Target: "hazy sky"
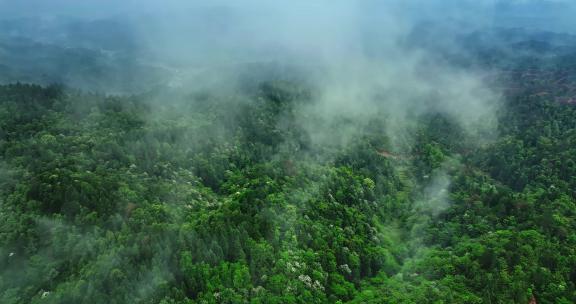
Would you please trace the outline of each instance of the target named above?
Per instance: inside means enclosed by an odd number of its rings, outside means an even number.
[[[280,1],[246,0],[161,0],[0,0],[0,14],[5,17],[12,16],[47,14],[53,14],[97,17],[117,14],[136,13],[155,13],[164,11],[193,9],[202,6],[224,6],[240,8],[252,7],[256,5],[271,7],[279,7],[286,9],[304,5],[329,7],[336,2],[344,2],[337,0],[330,1],[314,0],[308,1],[294,0],[290,1],[284,0]],[[394,5],[412,10],[412,14],[421,14],[436,13],[442,15],[455,13],[463,15],[477,13],[479,9],[515,9],[523,13],[541,13],[543,8],[550,10],[564,10],[574,2],[569,0],[440,0],[367,0],[363,1],[343,1],[349,3],[377,3],[388,6]]]
[[[167,16],[177,13],[181,15],[194,15],[208,7],[225,9],[258,19],[266,15],[291,14],[313,15],[319,18],[339,10],[333,8],[338,6],[359,7],[372,7],[365,12],[372,13],[376,10],[393,11],[393,15],[405,19],[423,18],[434,19],[458,19],[473,23],[501,23],[507,26],[524,26],[541,27],[545,29],[569,31],[576,31],[576,24],[573,20],[573,16],[576,11],[576,1],[570,0],[364,0],[360,1],[324,0],[179,0],[0,0],[0,18],[42,15],[46,16],[57,15],[91,18],[98,18],[114,16],[140,16],[144,15],[155,16]]]
[[[369,44],[381,46],[396,43],[423,21],[436,20],[451,26],[451,31],[504,25],[508,27],[534,27],[546,30],[573,31],[576,27],[572,17],[576,1],[559,0],[329,0],[110,0],[0,0],[0,17],[35,16],[72,16],[82,18],[96,18],[113,17],[128,22],[139,40],[160,51],[169,51],[171,56],[192,59],[199,54],[205,59],[207,53],[220,62],[233,51],[234,56],[242,57],[243,53],[273,52],[280,49],[285,53],[298,53],[305,56],[307,51],[323,57],[337,54],[346,56],[349,51],[355,52]],[[436,37],[441,40],[450,33]]]

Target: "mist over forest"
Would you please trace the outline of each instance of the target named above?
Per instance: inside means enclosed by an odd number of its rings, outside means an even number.
[[[263,303],[576,303],[576,21],[576,4],[568,0],[367,0],[363,1],[165,0],[0,0],[0,303]]]

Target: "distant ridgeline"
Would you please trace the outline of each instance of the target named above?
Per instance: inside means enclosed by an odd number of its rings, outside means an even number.
[[[469,67],[475,67],[492,72],[487,75],[490,82],[501,89],[510,97],[536,95],[554,99],[562,103],[574,103],[576,98],[576,39],[575,35],[521,29],[497,28],[490,30],[481,30],[468,34],[464,34],[458,37],[455,43],[462,48],[454,48],[452,40],[445,44],[434,39],[442,29],[436,27],[432,24],[425,24],[416,29],[407,42],[413,47],[434,50],[442,60],[446,60],[460,66]]]
[[[166,80],[174,77],[169,70],[140,62],[136,55],[102,50],[76,47],[70,47],[34,41],[26,38],[0,36],[0,83],[6,84],[15,82],[32,83],[46,85],[53,83],[60,83],[68,86],[91,91],[110,93],[133,93],[164,85]]]

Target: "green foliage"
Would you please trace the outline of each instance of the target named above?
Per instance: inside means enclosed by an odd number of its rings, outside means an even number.
[[[11,85],[0,87],[0,303],[526,303],[535,296],[539,303],[576,303],[576,150],[576,107],[543,97],[509,96],[500,118],[500,138],[471,148],[465,133],[448,117],[438,114],[416,117],[412,144],[405,150],[394,152],[378,118],[358,125],[358,136],[343,144],[316,146],[296,116],[298,107],[309,102],[312,95],[305,87],[285,82],[270,82],[255,87],[243,97],[200,95],[180,97],[159,104],[147,96],[110,97],[74,92],[57,86]]]

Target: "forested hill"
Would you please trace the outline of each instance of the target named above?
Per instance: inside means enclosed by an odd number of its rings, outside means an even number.
[[[451,118],[439,112],[416,116],[410,143],[403,149],[394,149],[386,129],[385,114],[358,124],[345,119],[327,121],[311,112],[304,118],[333,131],[331,139],[319,144],[301,123],[298,108],[308,103],[315,93],[304,85],[290,82],[264,82],[241,94],[165,94],[160,98],[154,94],[120,97],[83,93],[60,87],[19,84],[0,86],[0,303],[530,303],[576,303],[576,106],[549,95],[520,90],[508,96],[499,114],[498,137],[479,145],[466,145],[470,140]],[[357,136],[339,141],[352,124]]]

